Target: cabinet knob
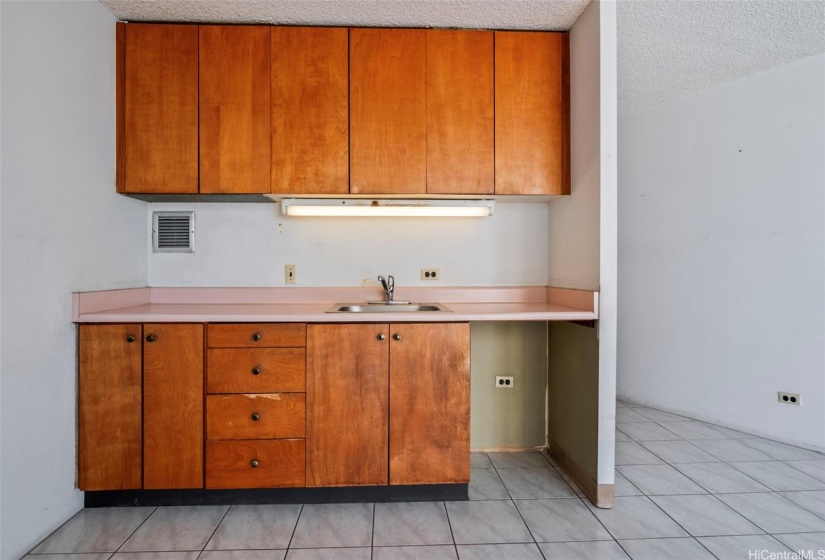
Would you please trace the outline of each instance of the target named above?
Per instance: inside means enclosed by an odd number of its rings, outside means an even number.
[[[251,415],[251,419],[254,421],[258,421],[260,418],[260,417],[259,413],[256,412]]]
[[[151,334],[146,336],[146,341],[151,343],[152,342],[155,340],[155,336]]]
[[[134,335],[127,335],[126,339],[128,343],[132,343],[136,340]]]
[[[257,468],[259,465],[259,464],[258,460],[253,460],[250,462],[250,466],[253,468]]]
[[[401,339],[401,335],[397,333],[393,335],[393,339],[397,341],[400,341]]]
[[[251,373],[254,375],[258,375],[261,373],[261,369],[257,366],[252,368]]]
[[[253,341],[257,341],[261,340],[262,336],[260,333],[254,333],[251,338],[252,338]]]
[[[381,341],[385,340],[386,336],[382,333],[383,334],[378,334],[376,338],[377,338],[377,340]]]

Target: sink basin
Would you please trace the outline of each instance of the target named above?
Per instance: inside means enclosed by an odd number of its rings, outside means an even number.
[[[325,312],[329,313],[381,313],[404,312],[450,312],[450,310],[440,304],[432,303],[401,303],[387,304],[383,303],[356,303],[352,304],[348,303],[340,303],[335,305],[330,309]]]

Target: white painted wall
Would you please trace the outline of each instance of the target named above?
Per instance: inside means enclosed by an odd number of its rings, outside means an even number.
[[[616,150],[616,4],[611,0],[594,0],[579,18],[570,33],[571,141],[571,195],[551,202],[549,212],[549,285],[600,291],[600,318],[597,329],[587,332],[562,324],[550,324],[548,434],[600,484],[612,484],[614,479],[614,457],[617,273],[616,256]],[[598,352],[598,358],[586,359],[588,352]]]
[[[71,291],[140,286],[146,284],[146,204],[117,195],[114,190],[115,143],[114,17],[98,2],[5,2],[1,2],[2,128],[1,260],[2,264],[2,339],[0,417],[1,421],[2,479],[0,485],[0,559],[17,559],[82,506],[82,494],[75,489],[76,330],[71,321]]]
[[[548,205],[540,203],[499,203],[490,218],[405,218],[303,218],[281,216],[278,204],[150,204],[150,211],[161,210],[195,210],[195,254],[152,253],[149,246],[149,286],[284,286],[284,264],[296,264],[298,286],[360,286],[365,278],[374,281],[378,275],[395,275],[397,285],[459,286],[512,285],[546,285],[548,266]],[[421,281],[420,268],[439,268],[443,279],[438,283]]]
[[[825,55],[819,55],[620,118],[619,286],[619,396],[797,445],[825,449]],[[801,407],[778,404],[776,394],[780,390],[802,394]]]

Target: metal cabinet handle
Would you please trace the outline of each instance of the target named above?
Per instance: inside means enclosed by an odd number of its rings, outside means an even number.
[[[254,333],[251,338],[252,338],[253,341],[257,341],[261,340],[262,336],[260,333]]]
[[[155,340],[155,336],[150,334],[146,337],[146,341],[151,343],[152,342]]]
[[[380,334],[378,334],[376,338],[377,338],[377,340],[381,341],[385,340],[386,336],[382,333]]]
[[[253,468],[257,468],[259,465],[259,464],[258,460],[253,460],[250,462],[250,466]]]
[[[128,343],[132,343],[136,340],[135,337],[136,336],[129,334],[131,335],[127,335],[126,339]]]
[[[253,421],[257,421],[261,418],[260,417],[259,413],[256,412],[251,415],[252,422]]]
[[[261,373],[261,369],[258,367],[253,367],[251,371],[252,374],[254,375],[258,375]]]
[[[401,335],[397,333],[393,335],[393,339],[397,341],[400,341],[401,339]]]

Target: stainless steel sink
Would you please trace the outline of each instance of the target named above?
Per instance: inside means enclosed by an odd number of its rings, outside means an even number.
[[[389,304],[382,302],[378,303],[338,303],[325,312],[328,313],[378,313],[409,312],[413,313],[420,312],[448,312],[452,311],[442,305],[435,303],[395,303]]]

